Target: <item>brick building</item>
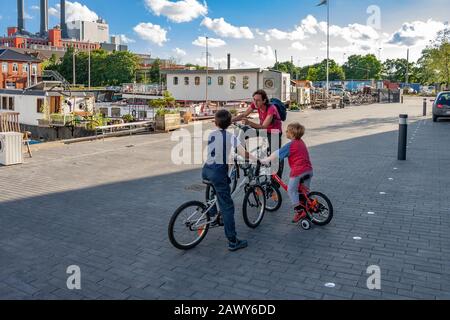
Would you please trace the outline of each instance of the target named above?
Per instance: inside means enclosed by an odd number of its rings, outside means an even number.
[[[24,89],[37,83],[39,78],[41,78],[41,61],[37,58],[31,55],[23,54],[10,49],[0,49],[0,89]]]

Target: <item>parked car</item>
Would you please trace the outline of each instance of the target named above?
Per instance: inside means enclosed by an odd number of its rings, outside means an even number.
[[[443,117],[450,118],[450,91],[446,91],[438,94],[436,99],[433,104],[433,122],[437,122],[439,118]]]

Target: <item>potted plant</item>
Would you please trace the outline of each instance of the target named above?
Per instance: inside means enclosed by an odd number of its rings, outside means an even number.
[[[43,118],[42,119],[38,119],[38,125],[41,127],[49,127],[50,123],[50,119],[49,108],[46,100],[44,100],[44,102],[39,111],[39,112],[43,114]]]
[[[180,128],[181,118],[180,113],[178,109],[160,108],[158,108],[156,112],[155,121],[156,119],[156,129],[158,130],[162,130],[167,132],[173,130],[179,129]]]

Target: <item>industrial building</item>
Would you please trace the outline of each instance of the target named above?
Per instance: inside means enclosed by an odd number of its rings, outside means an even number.
[[[88,51],[103,48],[108,51],[118,50],[123,51],[128,50],[127,46],[119,45],[116,43],[110,43],[109,30],[109,26],[104,20],[100,19],[97,21],[72,21],[66,22],[66,0],[60,0],[60,25],[50,29],[48,25],[48,0],[40,0],[40,29],[38,33],[32,33],[26,30],[24,15],[24,0],[17,0],[18,19],[17,26],[7,28],[7,37],[0,37],[0,46],[11,48],[29,49],[38,50],[65,51],[69,48],[74,48],[79,51]]]

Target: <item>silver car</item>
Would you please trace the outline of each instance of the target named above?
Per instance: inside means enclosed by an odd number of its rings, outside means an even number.
[[[437,122],[439,118],[443,117],[450,118],[450,91],[447,91],[439,93],[436,99],[433,104],[433,122]]]

